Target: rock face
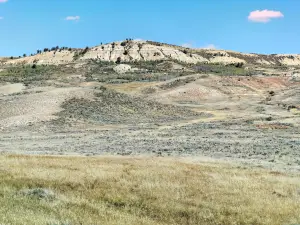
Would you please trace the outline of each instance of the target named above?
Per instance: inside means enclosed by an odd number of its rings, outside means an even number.
[[[273,55],[245,54],[231,51],[204,49],[192,49],[171,45],[148,41],[130,41],[115,42],[94,47],[87,49],[81,49],[57,50],[45,52],[28,57],[15,59],[2,58],[0,62],[2,64],[49,64],[54,65],[91,60],[110,61],[114,62],[118,61],[122,62],[147,61],[157,61],[172,60],[190,64],[203,63],[211,63],[232,64],[241,63],[246,64],[269,65],[282,65],[295,66],[300,65],[300,55]]]
[[[121,64],[117,66],[114,68],[114,71],[120,74],[121,74],[131,71],[131,66],[129,65],[123,64]]]

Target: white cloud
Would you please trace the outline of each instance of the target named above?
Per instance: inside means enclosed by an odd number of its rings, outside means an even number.
[[[254,22],[266,23],[271,21],[273,19],[279,18],[283,18],[284,16],[282,12],[278,11],[269,10],[265,9],[267,10],[258,10],[250,12],[249,17],[248,15],[248,20]]]
[[[217,49],[217,46],[213,45],[215,44],[210,44],[200,47],[198,47],[194,45],[191,43],[185,43],[180,46],[187,48],[202,49]]]
[[[206,46],[201,47],[201,49],[217,49],[217,47],[213,44],[209,44]]]
[[[9,0],[0,0],[0,3],[5,3]],[[0,20],[3,20],[4,18],[5,17],[1,17],[0,15]]]
[[[139,42],[146,41],[140,38],[136,38],[133,40]]]
[[[80,16],[68,16],[64,19],[66,20],[71,21],[79,21],[80,20]]]
[[[193,45],[190,43],[185,43],[181,45],[183,46],[181,47],[189,48],[193,48]]]

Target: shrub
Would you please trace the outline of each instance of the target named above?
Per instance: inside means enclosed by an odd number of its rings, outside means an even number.
[[[293,105],[289,105],[291,106],[288,106],[287,110],[288,109],[289,112],[291,109],[296,109],[297,107]]]
[[[273,91],[269,91],[269,95],[274,96],[275,94],[275,92]]]
[[[268,117],[267,116],[266,121],[272,121],[272,117]]]
[[[240,68],[241,68],[245,65],[244,64],[243,62],[240,62],[236,63],[235,67]]]
[[[75,60],[79,59],[80,55],[78,52],[75,52],[74,57],[73,55],[73,60]]]
[[[116,63],[119,64],[121,63],[121,57],[118,57]]]
[[[89,49],[89,47],[86,47],[82,52],[81,54],[83,55],[87,53]]]
[[[36,188],[32,189],[23,190],[19,193],[22,195],[29,198],[34,198],[40,200],[49,200],[51,201],[55,199],[55,195],[53,191],[47,189],[39,188]]]

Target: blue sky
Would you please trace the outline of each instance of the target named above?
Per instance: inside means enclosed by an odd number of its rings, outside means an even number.
[[[190,46],[199,48],[209,46],[216,46],[217,48],[244,52],[267,53],[300,53],[300,31],[299,27],[300,19],[300,1],[295,0],[184,0],[78,0],[0,0],[0,52],[0,56],[16,56],[37,51],[45,47],[60,46],[77,47],[94,46],[103,43],[121,40],[128,38],[160,41],[180,45]],[[267,10],[254,13],[251,18],[250,13],[257,10]]]

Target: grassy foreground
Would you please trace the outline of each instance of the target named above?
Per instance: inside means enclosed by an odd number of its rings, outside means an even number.
[[[252,224],[300,224],[300,176],[283,174],[259,169],[250,169],[240,168],[226,164],[208,163],[190,163],[179,159],[165,158],[100,157],[96,158],[76,157],[7,156],[1,155],[0,160],[0,224],[26,225],[37,224],[94,224],[180,224]]]

